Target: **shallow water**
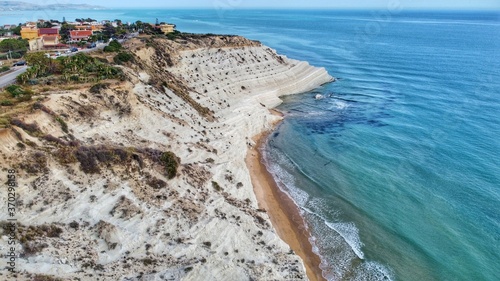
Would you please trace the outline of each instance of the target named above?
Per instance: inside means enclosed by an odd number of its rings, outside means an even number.
[[[323,24],[329,26],[317,44],[308,44],[307,52],[316,52],[316,64],[324,66],[340,80],[309,93],[285,98],[285,103],[278,108],[286,114],[285,121],[269,139],[266,153],[269,168],[302,209],[314,236],[313,241],[324,261],[324,270],[329,280],[498,280],[500,276],[496,263],[500,258],[500,172],[500,119],[498,55],[500,28],[498,18],[484,14],[464,15],[442,13],[398,15],[365,43],[350,39],[350,33],[367,23],[358,19],[364,17],[353,13],[339,21],[333,20]],[[330,52],[323,45],[331,45],[341,50]],[[317,93],[326,97],[319,100],[313,99]]]

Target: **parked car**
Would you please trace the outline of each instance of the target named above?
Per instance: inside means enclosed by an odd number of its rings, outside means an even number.
[[[72,52],[77,52],[78,50],[78,48],[74,47],[73,47],[69,50]]]
[[[89,45],[88,46],[89,49],[94,48],[96,48],[96,43],[93,43]]]
[[[26,61],[17,61],[19,62],[15,62],[12,66],[23,66],[27,64]]]

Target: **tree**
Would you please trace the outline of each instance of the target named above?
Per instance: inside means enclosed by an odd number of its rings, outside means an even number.
[[[59,34],[61,35],[61,39],[65,41],[68,41],[70,38],[70,31],[74,29],[76,27],[73,25],[71,25],[65,22],[61,25],[61,26]]]
[[[51,22],[47,21],[43,22],[44,23],[38,22],[37,24],[37,28],[51,28],[53,26]]]
[[[1,41],[0,42],[0,52],[12,52],[20,54],[21,56],[25,54],[27,52],[29,45],[28,41],[24,39],[6,39]]]
[[[98,35],[94,34],[89,38],[89,40],[87,41],[92,42],[97,42],[98,40]]]
[[[47,57],[44,52],[33,52],[35,53],[30,53],[25,56],[26,61],[32,67],[29,69],[33,71],[31,79],[35,78],[42,77],[52,74],[54,70],[58,68],[55,64],[57,64],[57,62]]]
[[[21,34],[21,24],[20,24],[12,30],[14,34],[20,36]]]
[[[118,64],[120,64],[128,62],[132,60],[133,58],[133,57],[130,53],[124,52],[119,52],[114,58],[114,62]]]
[[[142,30],[144,28],[144,24],[143,22],[138,20],[138,21],[135,22],[135,25],[138,30]]]
[[[116,32],[115,26],[114,28],[110,23],[106,23],[104,26],[104,29],[102,33],[107,37],[109,38],[113,37]]]
[[[118,41],[114,40],[113,40],[104,48],[104,52],[118,52],[122,47],[122,46]]]

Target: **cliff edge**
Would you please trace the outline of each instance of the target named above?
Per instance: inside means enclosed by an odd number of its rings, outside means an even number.
[[[190,35],[175,40],[147,37],[133,38],[123,45],[125,49],[134,59],[119,66],[125,78],[69,87],[53,87],[38,94],[36,99],[26,103],[26,111],[12,113],[10,125],[0,131],[0,154],[3,183],[9,168],[17,172],[16,208],[18,252],[17,280],[31,280],[37,276],[78,280],[298,280],[307,279],[302,261],[276,234],[265,211],[258,208],[249,173],[244,160],[248,148],[253,145],[252,137],[270,128],[279,118],[268,111],[281,102],[279,96],[307,91],[334,80],[324,69],[286,58],[260,43],[236,36]],[[8,215],[4,211],[0,215],[3,232],[0,247],[8,250],[7,223]],[[2,191],[0,207],[7,210],[8,194]],[[113,61],[101,53],[101,60]],[[11,273],[1,272],[4,277]]]

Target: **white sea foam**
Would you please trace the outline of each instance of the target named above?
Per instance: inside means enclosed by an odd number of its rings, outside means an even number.
[[[393,272],[385,266],[373,261],[370,261],[361,263],[356,269],[354,277],[349,280],[356,281],[390,281],[394,280]]]
[[[338,221],[340,216],[342,213],[339,209],[333,208],[331,204],[328,203],[325,199],[321,198],[316,198],[312,197],[308,202],[307,207],[309,212],[313,214],[317,215],[323,219],[325,221]],[[329,219],[324,219],[327,218]]]
[[[293,175],[286,171],[284,167],[293,168],[294,164],[284,155],[280,153],[275,153],[272,155],[267,151],[263,150],[264,159],[264,163],[266,167],[273,177],[278,185],[281,191],[282,191],[290,196],[298,207],[304,206],[309,199],[309,195],[304,191],[296,186],[295,179]]]
[[[312,236],[308,239],[312,246],[313,252],[319,256],[321,261],[320,268],[323,273],[323,277],[329,281],[342,280],[351,280],[356,281],[367,280],[393,280],[392,274],[388,268],[378,263],[371,261],[365,261],[365,256],[362,250],[363,244],[360,239],[359,234],[359,230],[353,222],[329,222],[328,219],[308,206],[324,205],[326,203],[321,200],[312,198],[304,191],[297,186],[295,177],[287,170],[298,169],[295,163],[284,154],[279,151],[262,149],[264,163],[271,174],[272,174],[281,190],[290,196],[301,211],[302,215],[306,217],[311,216],[309,221],[319,233],[323,233],[330,237],[325,240],[326,237],[318,237]],[[364,260],[354,271],[348,270],[352,265],[353,260],[358,258]],[[335,238],[328,234],[329,230],[333,230],[339,235]],[[331,211],[333,213],[323,214],[329,216],[338,217],[338,211]],[[335,253],[333,260],[331,253]]]
[[[361,259],[364,259],[364,254],[361,249],[363,245],[360,239],[359,235],[359,231],[355,224],[351,222],[343,223],[335,223],[325,222],[327,226],[336,231],[340,235],[341,235],[346,242],[351,248],[356,255]]]
[[[335,101],[335,108],[338,109],[342,110],[348,108],[350,105],[348,103],[341,101]]]

